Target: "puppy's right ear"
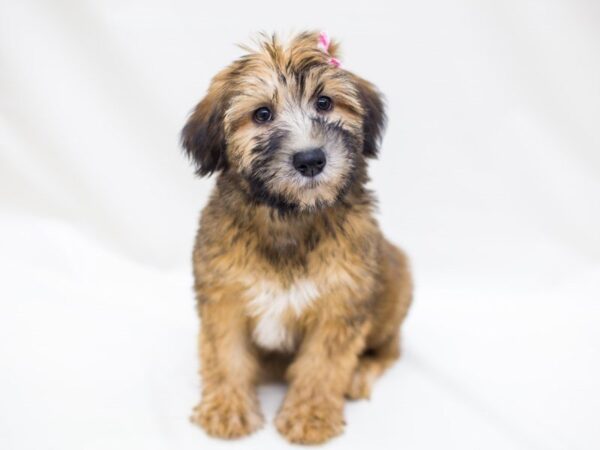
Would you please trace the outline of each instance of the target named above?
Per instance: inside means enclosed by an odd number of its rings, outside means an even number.
[[[194,162],[196,166],[196,173],[201,176],[209,175],[215,172],[227,169],[228,165],[226,155],[226,141],[223,122],[226,106],[225,94],[212,87],[206,96],[196,107],[189,118],[181,133],[181,143],[186,153]]]

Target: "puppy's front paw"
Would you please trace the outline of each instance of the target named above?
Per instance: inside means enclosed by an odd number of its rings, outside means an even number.
[[[256,402],[248,399],[243,396],[231,392],[227,394],[213,395],[204,399],[199,405],[194,408],[191,421],[199,425],[211,436],[230,439],[237,438],[250,434],[263,426],[263,418]]]
[[[309,444],[317,444],[322,443],[342,433],[344,424],[342,408],[325,402],[320,402],[309,400],[305,402],[295,402],[289,405],[285,405],[276,418],[275,424],[279,432],[292,443]]]

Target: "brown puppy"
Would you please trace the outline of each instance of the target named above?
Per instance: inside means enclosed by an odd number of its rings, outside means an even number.
[[[366,188],[368,158],[376,157],[385,119],[382,97],[372,84],[337,66],[337,45],[317,33],[301,33],[284,46],[275,37],[262,40],[257,48],[216,75],[205,98],[197,105],[182,133],[183,147],[196,164],[199,175],[219,173],[214,192],[203,211],[193,256],[196,295],[202,324],[199,341],[203,387],[201,404],[195,409],[193,420],[214,436],[230,438],[246,435],[261,427],[263,420],[256,394],[256,384],[266,371],[282,367],[290,388],[276,419],[277,429],[293,443],[320,443],[342,432],[344,398],[368,398],[374,379],[399,356],[399,329],[411,301],[412,285],[405,255],[383,237],[373,216],[373,196]]]

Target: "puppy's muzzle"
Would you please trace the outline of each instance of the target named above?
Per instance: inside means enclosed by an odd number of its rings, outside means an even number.
[[[321,173],[326,164],[326,156],[322,149],[319,148],[298,152],[293,156],[293,167],[304,176],[309,177],[313,177]]]

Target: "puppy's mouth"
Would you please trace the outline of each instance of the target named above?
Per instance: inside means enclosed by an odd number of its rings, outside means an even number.
[[[324,184],[324,176],[322,175],[318,175],[314,177],[305,181],[301,187],[302,190],[314,190],[318,188]]]

